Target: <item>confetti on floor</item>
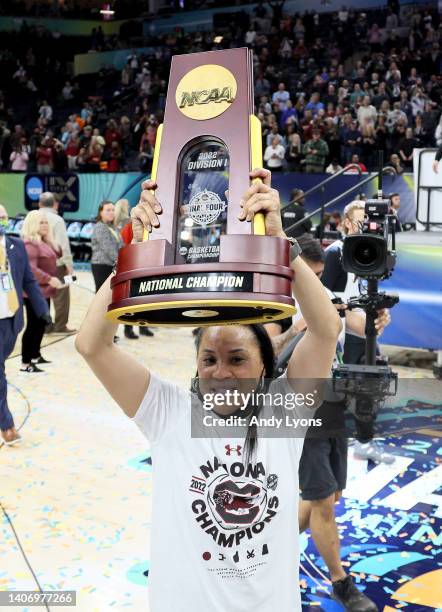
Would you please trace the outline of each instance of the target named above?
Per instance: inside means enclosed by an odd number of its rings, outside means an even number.
[[[19,372],[20,358],[15,357],[7,361],[10,403],[17,425],[22,426],[23,443],[17,448],[0,447],[0,501],[10,517],[26,555],[43,589],[77,591],[77,611],[86,612],[127,609],[137,612],[149,612],[147,597],[149,569],[150,507],[152,466],[146,441],[105,392],[75,350],[73,337],[62,339],[46,335],[42,354],[53,363],[44,367],[45,373],[32,375]],[[346,571],[351,572],[356,582],[384,611],[401,609],[407,612],[422,612],[442,607],[441,531],[442,511],[436,504],[442,483],[440,472],[435,473],[434,483],[409,493],[415,503],[407,510],[384,500],[440,466],[440,438],[415,432],[407,437],[386,439],[385,443],[397,458],[398,470],[379,467],[349,458],[349,494],[337,505],[338,523],[342,540],[342,558]],[[190,329],[157,329],[153,338],[125,339],[120,327],[120,345],[161,375],[187,387],[194,372],[194,345]],[[329,597],[330,585],[327,569],[317,553],[310,536],[306,534],[301,563],[301,584],[303,607],[332,612],[342,609]],[[0,590],[35,589],[35,581],[17,545],[10,524],[0,511]],[[72,310],[71,325],[78,328],[92,297],[92,280],[89,272],[78,272],[78,284],[71,288]],[[368,500],[364,497],[369,485],[371,494]],[[20,355],[19,341],[13,355]]]

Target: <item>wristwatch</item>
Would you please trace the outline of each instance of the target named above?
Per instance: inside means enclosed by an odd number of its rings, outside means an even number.
[[[302,252],[302,250],[299,244],[296,239],[291,237],[287,237],[288,242],[291,244],[290,251],[290,263],[292,263]]]

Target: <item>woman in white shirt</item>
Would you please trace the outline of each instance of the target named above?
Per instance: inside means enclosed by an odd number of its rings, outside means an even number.
[[[303,441],[301,437],[278,438],[259,435],[253,444],[249,425],[239,428],[239,436],[226,438],[224,428],[210,437],[192,437],[191,421],[203,408],[192,400],[208,392],[215,393],[239,386],[250,391],[264,388],[264,377],[272,377],[273,361],[271,345],[262,327],[246,325],[216,326],[206,328],[198,335],[196,394],[159,378],[142,364],[113,344],[116,326],[104,317],[111,298],[109,278],[96,295],[76,340],[76,346],[98,378],[128,417],[132,418],[150,442],[153,465],[151,564],[149,579],[150,611],[155,612],[226,612],[268,612],[273,609],[283,612],[301,611],[299,582],[298,467]],[[291,388],[290,378],[328,378],[341,325],[337,314],[320,281],[292,248],[292,268],[297,278],[292,290],[309,328],[288,363],[286,384]],[[259,169],[250,173],[250,180],[261,178],[263,182],[252,184],[243,197],[239,218],[247,224],[257,212],[264,213],[266,234],[286,239],[281,223],[279,193],[270,186],[270,171]],[[155,182],[145,181],[140,202],[132,211],[134,239],[141,242],[144,230],[159,226],[162,209],[154,194]],[[237,406],[222,405],[204,413],[221,419],[238,412]]]

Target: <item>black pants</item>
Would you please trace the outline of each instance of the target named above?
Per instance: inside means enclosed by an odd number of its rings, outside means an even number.
[[[345,339],[345,345],[343,359],[344,363],[351,364],[360,364],[365,362],[365,338],[360,338],[350,334],[346,334]],[[359,442],[364,443],[368,442],[374,438],[374,421],[362,421],[358,419],[355,419],[356,429],[356,438]]]
[[[365,358],[365,338],[361,338],[350,334],[345,334],[345,340],[343,360],[345,364],[360,364],[364,362]]]
[[[97,292],[109,276],[113,270],[113,266],[104,264],[96,264],[92,263],[91,266],[96,288],[96,292]]]
[[[24,298],[24,304],[26,309],[27,323],[22,339],[22,362],[25,364],[29,364],[32,359],[36,359],[40,357],[40,348],[46,325],[45,321],[37,317],[28,298]],[[47,298],[48,308],[50,304],[50,300]]]

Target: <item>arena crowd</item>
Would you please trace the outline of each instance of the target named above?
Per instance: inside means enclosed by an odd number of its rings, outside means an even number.
[[[180,33],[144,38],[144,44],[152,47],[152,52],[144,55],[130,49],[121,72],[105,66],[99,74],[75,77],[72,72],[73,54],[131,48],[131,39],[125,36],[105,36],[101,27],[94,28],[89,39],[69,38],[23,22],[19,33],[3,33],[0,46],[0,167],[2,171],[75,172],[116,172],[132,170],[150,171],[157,129],[164,112],[170,57],[177,54],[244,46],[253,49],[256,111],[262,125],[264,158],[267,167],[273,171],[322,172],[334,173],[350,163],[357,164],[363,173],[376,168],[376,149],[383,149],[387,160],[399,174],[412,169],[412,148],[438,146],[442,143],[442,82],[440,74],[440,18],[435,6],[401,7],[392,1],[388,9],[359,12],[344,6],[332,13],[287,14],[282,3],[259,3],[251,16],[244,11],[235,14],[231,23],[215,32]]]

